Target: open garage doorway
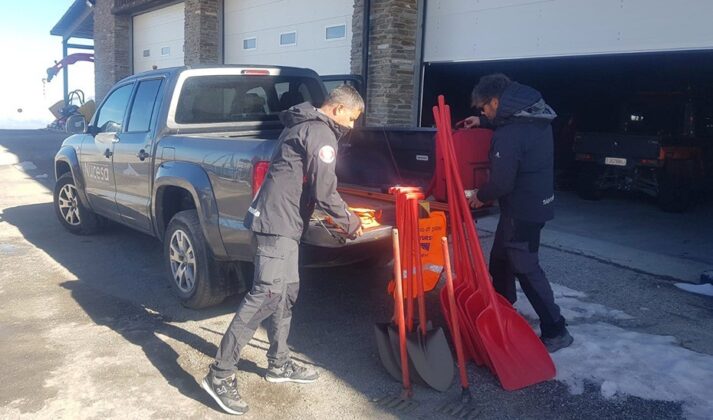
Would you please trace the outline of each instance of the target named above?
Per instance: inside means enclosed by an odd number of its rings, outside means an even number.
[[[651,261],[638,268],[645,270],[660,264],[659,274],[696,281],[695,273],[713,267],[713,143],[713,51],[629,54],[457,63],[426,63],[424,67],[421,119],[421,126],[431,126],[433,122],[431,110],[438,94],[444,94],[452,107],[454,122],[473,114],[470,108],[470,92],[481,76],[496,72],[505,73],[514,80],[533,86],[540,91],[559,116],[554,122],[558,195],[555,220],[548,224],[556,243],[581,244],[579,251],[615,261],[624,254],[626,261]],[[584,200],[577,193],[579,178],[593,163],[578,160],[574,148],[576,138],[587,138],[586,133],[626,133],[625,125],[631,135],[656,137],[656,130],[674,132],[684,145],[694,147],[704,172],[682,178],[697,185],[673,184],[674,191],[685,191],[686,197],[674,195],[673,199],[691,199],[690,203],[672,213],[663,211],[654,192],[608,190],[590,200]],[[661,151],[657,149],[650,157],[631,156],[655,165]],[[655,129],[636,131],[643,118]],[[604,137],[594,139],[604,142],[625,138]],[[690,269],[684,276],[681,269],[670,269],[675,266]],[[660,184],[650,188],[663,188]],[[560,236],[572,239],[563,241]]]
[[[472,114],[470,107],[470,91],[482,75],[497,72],[505,73],[513,79],[537,88],[559,115],[554,124],[558,187],[565,189],[576,188],[579,168],[588,166],[576,160],[575,139],[578,133],[599,133],[641,135],[666,137],[665,145],[686,147],[686,152],[693,154],[687,167],[694,164],[696,172],[685,176],[685,185],[674,185],[678,189],[687,189],[686,195],[671,199],[692,201],[680,209],[670,205],[672,211],[681,211],[710,197],[713,172],[713,52],[709,51],[692,52],[628,54],[460,63],[429,63],[425,64],[421,121],[422,126],[432,126],[433,120],[430,110],[438,94],[444,94],[452,107],[455,121]],[[632,190],[656,199],[658,192],[655,180],[643,179],[640,185],[602,185],[610,190]],[[631,158],[647,161],[653,166],[661,151],[657,147],[643,151],[629,152]],[[591,141],[603,142],[608,139],[599,138]],[[646,145],[634,145],[640,150]]]

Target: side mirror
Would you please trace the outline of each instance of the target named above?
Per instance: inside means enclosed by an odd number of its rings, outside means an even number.
[[[96,135],[98,131],[96,126],[92,125],[87,125],[85,133],[90,135],[95,136]]]
[[[86,121],[83,115],[79,114],[75,114],[67,118],[65,126],[65,131],[71,134],[84,133],[87,127]]]

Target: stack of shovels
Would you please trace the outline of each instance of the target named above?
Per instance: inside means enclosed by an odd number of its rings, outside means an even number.
[[[396,227],[393,231],[394,267],[395,288],[394,293],[394,314],[392,323],[382,323],[375,326],[377,344],[381,360],[387,371],[396,379],[403,382],[402,398],[409,398],[411,394],[411,380],[425,384],[439,391],[444,391],[450,387],[454,373],[453,358],[442,328],[433,329],[427,318],[419,232],[420,202],[425,197],[419,188],[407,187],[393,187],[390,192],[396,196]],[[414,296],[417,302],[418,322],[414,322]]]

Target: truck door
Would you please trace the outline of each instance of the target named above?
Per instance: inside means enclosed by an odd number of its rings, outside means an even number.
[[[94,136],[83,142],[80,154],[80,160],[84,177],[88,199],[94,211],[105,216],[116,219],[118,215],[115,198],[115,183],[112,162],[114,147],[119,140],[123,127],[127,107],[133,88],[133,82],[118,87],[111,92],[98,110],[93,123],[87,131]]]
[[[152,229],[150,213],[150,194],[152,174],[153,152],[157,115],[161,88],[163,83],[163,78],[140,80],[132,98],[125,130],[120,135],[119,141],[114,145],[113,168],[116,186],[116,202],[122,222],[136,229],[149,233]]]

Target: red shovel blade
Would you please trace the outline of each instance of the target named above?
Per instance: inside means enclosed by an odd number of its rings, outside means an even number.
[[[451,309],[447,290],[444,286],[440,291],[439,296],[442,313],[446,321],[449,331],[453,331],[453,326],[451,320]],[[465,353],[464,354],[466,363],[469,360],[473,360],[469,346],[467,342],[466,343],[467,338],[463,337]],[[461,330],[465,330],[465,327],[461,325]],[[459,323],[463,323],[459,317]],[[465,322],[469,322],[466,319]]]
[[[502,307],[499,308],[502,330],[498,325],[496,318],[495,308],[491,305],[480,314],[476,321],[476,327],[482,339],[495,372],[500,381],[503,388],[510,391],[519,389],[555,378],[556,368],[545,347],[525,319],[515,312]]]
[[[473,360],[480,366],[485,365],[490,366],[490,362],[486,351],[477,331],[475,322],[471,322],[471,316],[476,308],[469,308],[467,304],[468,299],[473,293],[471,287],[464,285],[460,285],[455,287],[456,303],[458,310],[459,319],[463,320],[461,324],[462,328],[462,333],[466,347],[469,351]],[[477,311],[478,315],[482,309],[478,309]]]

